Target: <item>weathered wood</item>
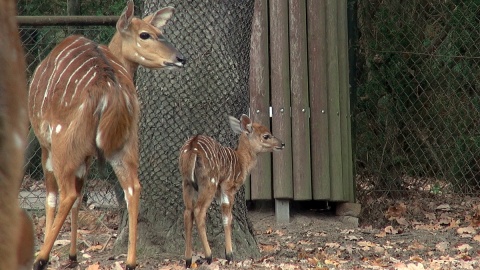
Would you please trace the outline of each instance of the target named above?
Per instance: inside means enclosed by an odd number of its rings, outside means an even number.
[[[289,58],[289,37],[288,4],[287,0],[270,0],[269,5],[269,12],[270,18],[269,22],[270,44],[270,73],[271,85],[270,89],[272,98],[272,133],[276,136],[282,139],[285,144],[285,149],[279,154],[273,156],[273,194],[275,199],[288,199],[293,198],[292,163],[292,131],[290,109],[290,81]]]
[[[339,85],[340,111],[341,145],[343,192],[343,200],[354,201],[354,186],[351,141],[350,97],[348,55],[348,37],[347,14],[347,5],[346,1],[337,1],[338,35],[338,45]]]
[[[331,194],[330,190],[329,141],[328,104],[327,77],[327,71],[326,60],[327,56],[326,39],[326,15],[325,11],[326,5],[325,1],[311,0],[307,0],[308,36],[308,43],[310,104],[311,144],[312,180],[313,199],[318,200],[326,200],[330,198]]]
[[[269,127],[269,104],[270,100],[269,87],[269,69],[268,36],[268,0],[256,0],[254,10],[254,17],[252,25],[251,50],[250,55],[251,62],[250,71],[250,97],[251,117],[253,121],[261,123]],[[272,199],[272,184],[271,186],[272,172],[271,155],[264,155],[258,158],[257,167],[252,171],[250,184],[251,188],[251,198],[255,200],[260,199]]]
[[[293,160],[293,170],[294,196],[295,200],[312,200],[312,192],[310,156],[310,136],[309,113],[308,84],[307,34],[306,7],[306,0],[289,0],[289,22],[290,44],[291,95],[292,113],[292,146],[294,159]]]
[[[339,93],[340,89],[339,80],[340,80],[338,71],[339,67],[338,60],[338,21],[337,0],[326,0],[326,21],[327,65],[327,71],[328,77],[327,81],[328,97],[329,137],[331,181],[331,200],[336,201],[343,200],[343,184],[341,146],[340,103],[340,97]]]

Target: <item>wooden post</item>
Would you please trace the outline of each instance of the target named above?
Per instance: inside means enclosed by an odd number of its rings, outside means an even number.
[[[251,47],[250,58],[251,63],[250,72],[250,104],[251,106],[250,113],[252,120],[268,126],[270,121],[269,112],[270,95],[269,92],[269,63],[268,40],[268,0],[255,0],[254,15],[252,27]],[[258,161],[257,165],[251,174],[251,199],[255,200],[260,199],[272,199],[271,171],[272,167],[271,160],[271,155],[260,155]]]
[[[331,196],[329,146],[329,126],[328,107],[327,74],[326,21],[326,5],[325,1],[311,0],[307,0],[308,36],[309,73],[310,103],[311,144],[312,172],[312,179],[313,199],[318,200],[328,200]]]
[[[337,33],[338,39],[338,56],[339,88],[340,110],[341,145],[342,171],[343,200],[347,200],[353,203],[354,197],[354,185],[353,172],[351,134],[350,94],[349,78],[348,39],[347,10],[347,1],[337,1],[338,23]]]
[[[307,43],[307,27],[306,0],[289,0],[289,22],[290,46],[291,93],[292,115],[292,150],[294,158],[293,163],[294,195],[295,200],[312,200],[312,195],[310,145],[310,131],[309,118],[310,110],[308,92],[308,72]]]
[[[327,71],[328,77],[327,82],[329,102],[328,106],[330,150],[331,190],[331,199],[335,201],[343,200],[343,186],[342,163],[341,147],[340,102],[340,94],[338,56],[338,40],[337,36],[338,32],[338,21],[337,0],[326,0],[326,23],[327,63]]]

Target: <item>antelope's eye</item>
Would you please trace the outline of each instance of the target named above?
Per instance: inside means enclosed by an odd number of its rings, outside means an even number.
[[[141,34],[139,35],[141,39],[145,40],[150,38],[150,34],[145,32],[141,32],[143,33],[139,33]]]
[[[272,137],[268,134],[264,134],[266,135],[263,135],[263,139],[267,140],[271,138]]]

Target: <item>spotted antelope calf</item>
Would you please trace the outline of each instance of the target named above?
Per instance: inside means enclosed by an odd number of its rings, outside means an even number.
[[[71,221],[71,244],[69,254],[70,266],[76,265],[77,219],[83,184],[93,157],[108,161],[111,165],[125,193],[129,218],[129,239],[126,269],[136,269],[136,257],[137,221],[141,186],[138,179],[138,130],[139,104],[135,87],[133,83],[133,75],[139,65],[149,68],[177,68],[184,66],[185,60],[181,53],[171,45],[163,35],[161,29],[172,16],[174,9],[170,7],[163,8],[142,19],[134,17],[134,2],[129,0],[116,25],[116,32],[108,46],[100,45],[82,36],[70,36],[57,45],[52,51],[38,66],[33,76],[29,91],[29,117],[34,131],[41,145],[42,159],[47,191],[46,210],[46,230],[44,242],[34,264],[34,269],[45,269],[49,259],[49,254],[69,211],[72,210]]]
[[[240,135],[237,149],[225,147],[210,137],[202,135],[198,135],[191,138],[181,147],[179,159],[179,167],[183,183],[183,196],[185,207],[184,215],[185,237],[185,250],[186,268],[191,267],[192,259],[192,237],[193,221],[195,220],[208,264],[212,262],[212,255],[207,239],[205,222],[207,210],[215,196],[220,201],[225,235],[225,242],[226,258],[230,263],[233,259],[231,232],[232,218],[232,209],[236,193],[244,183],[246,178],[257,163],[257,155],[262,152],[269,152],[283,149],[284,145],[281,140],[273,136],[265,126],[252,122],[248,116],[242,115],[239,120],[229,115],[229,122],[233,131]]]

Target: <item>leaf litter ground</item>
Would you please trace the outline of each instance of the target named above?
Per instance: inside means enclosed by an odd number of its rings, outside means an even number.
[[[383,211],[383,217],[379,217],[375,220],[364,220],[358,228],[342,222],[330,213],[311,210],[294,211],[289,224],[276,224],[273,210],[250,211],[249,215],[262,257],[240,261],[227,265],[222,255],[210,265],[194,264],[192,268],[205,269],[326,269],[480,269],[480,200],[476,198],[447,196],[427,198],[420,195],[403,201],[399,200],[390,202]],[[122,269],[126,255],[112,255],[112,248],[116,233],[118,218],[114,212],[87,210],[80,213],[79,248],[79,264],[76,269],[96,270],[101,269]],[[139,258],[139,269],[185,269],[181,254],[174,258]],[[68,254],[69,240],[57,240],[51,259],[50,269],[61,269]],[[39,244],[43,238],[44,217],[34,217]],[[59,239],[69,239],[69,225],[67,221]],[[197,251],[197,258],[202,256],[201,251]]]

